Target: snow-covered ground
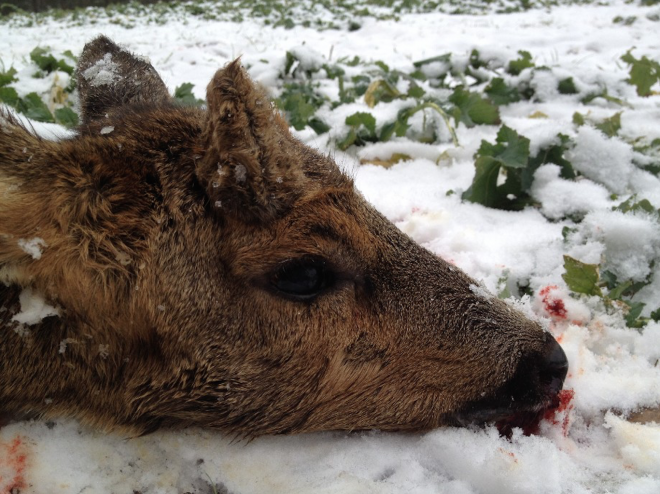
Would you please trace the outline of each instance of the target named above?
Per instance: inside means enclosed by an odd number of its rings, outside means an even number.
[[[368,107],[361,98],[333,109],[326,103],[315,113],[332,128],[319,136],[308,127],[298,132],[299,138],[331,154],[355,177],[359,189],[382,212],[418,242],[464,269],[494,292],[529,293],[514,303],[543,321],[563,345],[571,365],[565,388],[575,391],[573,400],[550,421],[543,422],[539,436],[502,438],[495,429],[440,429],[425,434],[327,433],[288,437],[267,437],[244,443],[206,430],[165,431],[138,438],[101,434],[70,421],[13,423],[0,429],[0,493],[157,493],[184,492],[249,494],[254,493],[592,493],[657,494],[660,490],[660,424],[627,422],[629,412],[660,405],[660,323],[649,320],[643,329],[626,327],[625,312],[605,297],[572,294],[563,278],[565,254],[615,274],[619,282],[646,282],[629,303],[643,302],[642,319],[660,307],[660,179],[641,166],[660,162],[647,147],[660,136],[660,84],[649,97],[638,97],[621,56],[630,51],[638,59],[660,60],[660,7],[614,0],[597,6],[568,5],[503,15],[404,14],[397,20],[362,19],[358,31],[271,27],[257,21],[229,22],[170,16],[166,24],[142,23],[137,17],[131,30],[110,19],[80,24],[51,20],[29,27],[0,25],[0,70],[16,67],[18,81],[11,84],[21,97],[33,91],[45,96],[68,84],[68,75],[58,71],[40,79],[28,54],[37,46],[46,47],[59,59],[66,50],[79,54],[85,42],[102,33],[149,59],[171,89],[189,81],[200,99],[214,71],[239,55],[254,77],[280,96],[287,50],[296,56],[296,63],[308,67],[359,57],[368,63],[378,60],[405,74],[413,72],[413,62],[451,52],[455,67],[466,66],[473,48],[511,84],[528,84],[536,96],[499,107],[502,123],[530,139],[530,156],[557,142],[559,133],[571,140],[564,156],[581,176],[576,180],[561,178],[558,164],[546,163],[536,171],[530,193],[536,205],[515,213],[461,200],[461,193],[469,188],[475,173],[474,156],[483,138],[493,144],[500,125],[454,126],[460,146],[454,146],[446,126],[439,120],[435,144],[426,144],[410,135],[340,151],[334,146],[347,132],[346,117],[358,111],[373,113],[379,126],[402,107],[396,102]],[[550,68],[507,76],[502,68],[521,50],[531,53],[533,64]],[[310,76],[330,100],[337,100],[337,85],[318,71]],[[612,211],[634,194],[631,204],[646,199],[655,211]],[[620,112],[620,126],[610,137],[594,127]],[[571,76],[578,94],[564,94],[557,90],[557,81]],[[406,157],[389,168],[367,163],[391,161],[396,152]],[[584,95],[607,88],[607,96],[584,101]],[[438,62],[423,67],[429,77],[442,68]],[[368,66],[343,67],[356,76]],[[577,126],[576,111],[587,121]],[[421,84],[429,94],[435,90],[426,82]]]

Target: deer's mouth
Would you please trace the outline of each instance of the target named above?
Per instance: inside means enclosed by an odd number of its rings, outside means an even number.
[[[566,408],[572,397],[572,391],[561,391],[568,369],[568,364],[564,352],[554,339],[550,337],[540,353],[530,355],[521,360],[513,377],[490,396],[469,403],[460,410],[449,417],[449,422],[461,426],[494,423],[502,435],[509,437],[515,427],[521,428],[524,434],[529,435],[538,432],[540,421],[544,418],[551,418],[559,410]]]
[[[564,408],[566,399],[564,391],[561,391],[534,405],[522,406],[517,406],[514,401],[507,405],[493,403],[493,399],[485,403],[476,402],[470,405],[465,409],[450,416],[448,421],[454,426],[467,426],[474,425],[481,426],[494,423],[502,436],[510,437],[514,428],[521,428],[524,435],[531,435],[538,432],[541,420],[553,417],[556,412]],[[572,396],[570,391],[569,401]]]

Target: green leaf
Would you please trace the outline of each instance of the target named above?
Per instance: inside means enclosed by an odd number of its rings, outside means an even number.
[[[585,125],[585,120],[584,115],[580,114],[579,112],[575,112],[572,117],[572,121],[575,125],[579,127]]]
[[[564,254],[564,266],[565,272],[562,276],[571,291],[588,295],[593,295],[602,297],[602,291],[598,285],[599,279],[599,266],[595,264],[587,264]]]
[[[653,321],[658,322],[660,322],[660,307],[654,311],[651,312],[650,317]]]
[[[18,103],[19,99],[18,95],[15,89],[10,87],[0,87],[0,101],[12,107],[17,108]]]
[[[12,66],[10,69],[5,72],[0,72],[0,87],[3,87],[11,83],[17,81],[17,79],[13,76],[15,76],[17,72]]]
[[[64,53],[62,54],[71,59],[75,62],[79,61],[78,60],[78,57],[75,56],[71,51],[72,50],[67,50],[63,52]]]
[[[298,93],[296,94],[292,94],[285,100],[283,109],[287,112],[289,123],[297,130],[303,130],[307,124],[308,120],[313,116],[316,110],[315,106],[307,102],[303,94]]]
[[[401,93],[396,88],[386,81],[382,79],[372,82],[365,93],[364,98],[366,104],[372,109],[378,102],[390,102],[395,99],[400,97]]]
[[[355,128],[351,127],[348,134],[345,137],[345,138],[337,142],[336,144],[339,149],[343,151],[349,147],[356,141],[357,137],[357,133]]]
[[[57,61],[53,55],[47,52],[44,48],[37,47],[32,50],[30,54],[31,59],[39,68],[47,73],[49,73],[57,69]]]
[[[501,166],[500,162],[488,156],[480,156],[475,162],[476,173],[471,185],[462,195],[462,199],[472,202],[478,203],[488,207],[496,207],[502,199],[502,195],[497,186],[497,182]]]
[[[310,127],[319,135],[325,133],[329,131],[331,127],[322,120],[316,117],[312,117],[307,122]]]
[[[196,98],[193,93],[192,90],[194,86],[192,83],[184,83],[179,86],[175,88],[174,97],[178,102],[184,105],[194,106],[198,106],[203,105],[204,101]]]
[[[455,146],[459,145],[455,131],[450,122],[448,114],[436,103],[432,101],[425,101],[415,106],[403,109],[398,112],[396,121],[386,124],[381,128],[380,141],[388,141],[394,133],[399,137],[404,137],[408,128],[409,128],[408,121],[412,116],[418,112],[429,109],[437,113],[444,121],[452,137],[452,140]]]
[[[423,88],[418,85],[414,83],[411,83],[410,87],[408,90],[407,95],[410,97],[418,99],[422,98],[426,92]]]
[[[616,300],[620,300],[624,293],[631,288],[633,284],[633,280],[629,280],[617,286],[612,290],[608,294],[609,298]]]
[[[22,113],[28,118],[37,121],[54,123],[55,121],[48,108],[37,93],[33,92],[27,95],[18,101],[17,110]]]
[[[505,167],[514,168],[521,168],[526,166],[529,158],[529,152],[530,140],[523,136],[521,136],[514,130],[503,124],[497,136],[497,144],[504,147],[499,149],[496,157]]]
[[[445,54],[433,57],[418,61],[413,63],[414,67],[419,68],[425,65],[436,62],[450,63],[451,59],[451,53],[447,53]]]
[[[560,94],[564,94],[569,95],[576,94],[579,92],[576,87],[572,77],[568,77],[559,81],[558,86],[558,90]]]
[[[397,135],[399,137],[405,136],[405,134],[409,126],[407,122],[408,118],[399,114],[396,121],[389,123],[385,124],[381,129],[379,140],[384,141],[388,141],[393,135]]]
[[[333,65],[323,64],[322,67],[326,72],[329,79],[334,79],[339,77],[345,75],[345,73],[344,69],[337,65]]]
[[[626,323],[628,327],[637,328],[645,326],[645,321],[639,321],[637,320],[640,316],[646,303],[640,302],[632,302],[634,303],[627,302],[630,308],[626,316],[625,317]]]
[[[660,210],[655,209],[653,205],[646,199],[639,200],[638,202],[635,194],[628,199],[617,206],[612,208],[613,211],[620,211],[626,213],[632,211],[643,211],[650,214],[654,215],[660,218]]]
[[[621,112],[618,112],[611,117],[606,119],[599,124],[595,125],[596,128],[600,130],[605,134],[610,137],[616,136],[621,127]]]
[[[381,68],[385,73],[388,73],[390,70],[389,66],[382,61],[377,61],[373,63]]]
[[[502,78],[494,78],[485,89],[485,92],[488,96],[496,105],[501,106],[520,101],[521,98],[518,89],[514,86],[507,85]]]
[[[496,145],[483,140],[476,156],[475,164],[476,172],[471,187],[462,194],[463,199],[490,207],[505,209],[522,209],[527,202],[527,196],[522,186],[521,171],[528,166],[530,140],[503,124],[497,136]],[[503,168],[507,171],[507,178],[504,184],[497,186],[499,172]],[[511,194],[516,198],[510,199]]]
[[[456,123],[463,122],[467,127],[471,127],[482,124],[490,125],[494,125],[500,122],[499,108],[488,100],[483,98],[477,93],[473,93],[466,90],[461,87],[457,87],[448,100],[456,106],[453,113]]]
[[[484,67],[487,67],[488,63],[484,61],[480,58],[480,54],[478,50],[475,49],[474,48],[470,54],[469,60],[469,64],[472,68],[477,69]]]
[[[287,75],[289,74],[295,62],[298,60],[291,52],[287,51],[286,54],[286,58],[284,74]]]
[[[606,270],[600,273],[601,280],[609,290],[613,290],[617,285],[617,276],[612,271]]]
[[[521,49],[518,53],[520,56],[520,58],[509,62],[507,72],[513,75],[518,75],[525,69],[534,67],[534,63],[531,61],[532,57],[530,53]]]
[[[347,117],[345,121],[346,124],[357,129],[361,126],[363,126],[368,130],[370,135],[375,136],[375,132],[376,122],[375,118],[370,113],[362,112],[357,112]]]
[[[560,144],[541,149],[538,154],[529,160],[528,166],[524,169],[521,177],[523,190],[529,191],[532,185],[534,172],[542,165],[550,163],[557,165],[561,168],[560,176],[565,179],[572,180],[577,176],[571,163],[564,158],[564,153],[568,151],[571,144],[570,139],[566,136],[560,134]]]
[[[36,47],[30,54],[31,60],[42,70],[47,73],[50,73],[57,70],[60,70],[71,75],[73,74],[74,68],[66,63],[64,60],[57,60],[53,55],[49,53],[43,48]]]
[[[609,95],[607,89],[603,89],[601,92],[591,93],[580,99],[581,103],[586,105],[598,98],[602,98],[606,101],[622,106],[626,106],[630,107],[631,106],[621,99]]]
[[[76,127],[79,122],[79,118],[77,114],[69,107],[63,107],[54,111],[55,120],[59,123],[68,127]]]
[[[644,56],[640,59],[635,59],[630,50],[620,58],[620,59],[630,66],[629,78],[625,81],[636,87],[637,95],[646,97],[651,95],[651,88],[656,82],[660,81],[660,65],[659,63]]]

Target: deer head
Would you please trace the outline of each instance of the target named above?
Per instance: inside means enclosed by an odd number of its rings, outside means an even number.
[[[264,90],[255,86],[237,60],[218,71],[207,88],[207,110],[178,106],[153,68],[101,36],[85,47],[77,70],[83,122],[75,137],[57,142],[41,140],[4,113],[0,135],[0,277],[0,299],[7,310],[0,312],[0,409],[16,414],[70,415],[103,428],[122,427],[144,433],[162,426],[200,425],[246,436],[338,429],[410,430],[493,420],[514,420],[514,425],[533,418],[553,403],[566,375],[567,363],[560,346],[538,324],[484,291],[464,273],[416,244],[366,202],[332,160],[297,141],[272,106]],[[53,309],[52,315],[30,325],[16,316],[38,293]],[[40,255],[25,247],[31,241]]]

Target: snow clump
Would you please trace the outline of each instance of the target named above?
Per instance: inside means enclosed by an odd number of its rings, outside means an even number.
[[[643,212],[631,212],[609,211],[605,210],[590,212],[580,225],[580,231],[586,240],[594,240],[603,244],[605,248],[604,252],[605,268],[611,271],[623,280],[643,281],[650,275],[652,261],[660,259],[660,224],[648,214]]]
[[[39,292],[33,290],[29,287],[24,288],[19,296],[19,300],[22,311],[13,316],[12,320],[21,324],[34,325],[39,323],[45,318],[51,316],[60,316],[59,309],[48,304],[44,298]]]
[[[82,75],[89,82],[91,86],[95,87],[113,84],[117,82],[121,77],[118,73],[119,66],[116,62],[112,61],[112,53],[106,53],[103,58],[99,60],[93,65],[84,71]]]
[[[598,130],[584,125],[579,130],[575,138],[576,146],[567,153],[567,159],[573,164],[574,168],[588,178],[604,185],[610,190],[618,194],[624,193],[628,188],[631,175],[633,171],[632,159],[634,154],[631,146],[621,140],[609,138]]]
[[[18,244],[21,249],[26,253],[30,255],[33,259],[37,260],[41,259],[43,248],[47,247],[47,243],[43,239],[39,237],[35,237],[30,239],[19,239]]]

